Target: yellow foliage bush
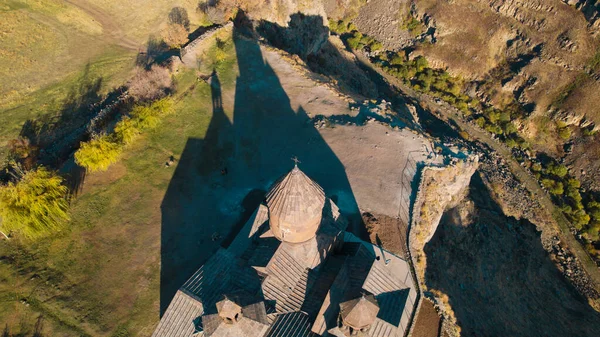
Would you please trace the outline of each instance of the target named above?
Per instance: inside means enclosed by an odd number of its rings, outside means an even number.
[[[172,111],[173,100],[169,98],[165,98],[148,105],[138,105],[130,112],[130,116],[124,118],[115,125],[114,134],[102,136],[81,144],[81,147],[75,152],[75,160],[77,164],[85,168],[91,172],[107,170],[109,166],[117,161],[121,153],[124,146],[129,144],[140,134],[145,130],[151,129],[156,127],[164,116],[170,114]]]
[[[68,189],[63,183],[63,179],[54,172],[43,167],[23,172],[19,180],[0,187],[0,217],[2,218],[1,227],[4,232],[18,232],[29,238],[36,237],[59,229],[69,220],[68,207]]]
[[[75,162],[81,166],[92,172],[99,171],[103,171],[107,170],[109,166],[117,161],[122,151],[122,146],[109,136],[105,135],[81,144],[81,146],[75,153]]]

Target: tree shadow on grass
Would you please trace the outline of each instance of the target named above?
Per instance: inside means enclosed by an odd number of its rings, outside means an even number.
[[[23,158],[21,164],[26,163],[25,168],[41,165],[59,171],[65,175],[67,185],[74,195],[79,191],[85,177],[85,170],[74,163],[72,155],[77,149],[82,141],[87,141],[93,133],[102,133],[114,120],[115,115],[119,113],[123,107],[128,105],[130,101],[123,98],[124,87],[121,87],[113,90],[105,96],[100,93],[103,81],[102,77],[93,77],[90,73],[90,67],[88,63],[81,77],[71,89],[57,111],[48,113],[38,118],[26,120],[20,132],[20,138],[27,140],[32,150],[29,158]]]
[[[160,311],[162,315],[177,290],[224,242],[210,240],[216,232],[230,240],[262,200],[257,191],[266,191],[275,180],[293,168],[292,157],[297,156],[301,161],[300,168],[321,185],[329,196],[335,196],[343,214],[349,217],[355,232],[364,237],[364,228],[359,210],[342,163],[314,127],[303,108],[293,111],[289,99],[273,69],[264,59],[259,45],[255,39],[247,34],[250,29],[242,15],[236,19],[234,30],[234,41],[239,70],[239,75],[236,82],[233,121],[224,113],[221,103],[221,90],[216,71],[210,80],[213,97],[213,115],[204,139],[189,138],[161,205],[162,217],[161,244],[161,298]]]
[[[540,234],[530,222],[507,217],[492,198],[477,173],[472,179],[468,198],[473,201],[474,211],[469,212],[473,220],[464,221],[464,210],[452,209],[445,213],[435,235],[425,248],[427,259],[426,282],[429,288],[440,290],[447,294],[464,336],[600,336],[600,314],[594,310],[559,271],[541,245]]]
[[[38,148],[37,162],[42,165],[54,168],[58,168],[64,158],[70,154],[81,140],[87,136],[86,128],[88,123],[94,116],[94,104],[101,100],[100,89],[102,85],[102,78],[92,78],[89,72],[90,65],[88,64],[80,80],[70,91],[64,100],[60,109],[57,113],[49,113],[39,118],[27,120],[21,129],[20,136],[29,140],[31,144]]]

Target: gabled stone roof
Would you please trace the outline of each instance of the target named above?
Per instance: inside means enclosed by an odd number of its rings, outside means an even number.
[[[287,174],[274,183],[266,197],[266,201],[269,212],[270,227],[274,235],[282,241],[296,243],[305,241],[313,237],[317,231],[322,218],[323,208],[325,204],[325,195],[322,188],[305,174],[297,167],[296,167]]]

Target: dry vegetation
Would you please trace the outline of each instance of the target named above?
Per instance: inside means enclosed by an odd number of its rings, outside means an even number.
[[[521,125],[521,133],[535,148],[556,156],[563,156],[562,147],[567,138],[557,132],[543,133],[548,129],[538,123],[545,117],[554,118],[548,111],[566,90],[570,90],[562,107],[570,114],[578,117],[568,119],[567,123],[576,126],[583,116],[598,125],[598,110],[593,103],[596,97],[592,93],[600,89],[597,82],[592,80],[575,83],[593,59],[597,51],[598,41],[592,37],[584,16],[574,8],[558,0],[550,1],[482,1],[476,2],[463,0],[448,2],[417,0],[415,4],[420,17],[427,17],[430,26],[435,27],[435,44],[419,43],[413,55],[424,55],[434,67],[446,68],[449,73],[471,80],[482,81],[471,92],[500,109],[504,109],[515,100],[532,110],[532,114],[515,123]]]
[[[165,91],[169,89],[172,85],[171,75],[167,69],[158,65],[154,65],[148,70],[138,67],[135,74],[128,84],[129,94],[139,101],[151,101],[159,98],[164,95]]]

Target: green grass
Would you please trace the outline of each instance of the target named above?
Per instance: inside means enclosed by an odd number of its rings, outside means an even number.
[[[123,84],[130,75],[130,71],[133,69],[135,55],[124,51],[117,47],[111,47],[80,70],[71,74],[64,79],[30,94],[0,105],[0,159],[4,159],[6,155],[6,142],[18,136],[25,121],[29,119],[36,119],[42,116],[57,116],[61,114],[62,108],[72,100],[80,95],[79,88],[83,85],[91,83],[99,79],[103,80],[99,95],[104,95],[113,88]]]
[[[158,318],[158,304],[160,284],[160,204],[173,173],[173,169],[164,169],[164,163],[170,155],[179,156],[182,152],[188,137],[202,138],[210,120],[210,98],[200,89],[195,90],[179,102],[176,116],[170,117],[163,126],[138,139],[133,146],[125,152],[123,162],[114,166],[102,175],[111,178],[93,177],[86,178],[92,183],[101,181],[83,193],[72,205],[72,219],[69,230],[22,249],[36,256],[27,265],[18,282],[30,283],[27,279],[41,270],[55,275],[56,282],[48,281],[41,285],[44,295],[30,297],[32,302],[41,304],[34,309],[57,322],[61,319],[78,323],[67,325],[72,331],[85,330],[96,336],[110,336],[116,330],[116,337],[122,335],[123,325],[132,326],[128,330],[132,336],[149,336]],[[0,255],[11,254],[18,242],[0,245]],[[0,322],[5,320],[0,312]]]
[[[0,5],[0,44],[2,48],[0,52],[0,105],[5,105],[59,80],[82,66],[90,59],[101,53],[108,43],[97,39],[102,33],[102,27],[89,15],[77,8],[58,0],[11,0],[5,5]]]
[[[82,193],[72,202],[70,223],[67,230],[32,243],[22,243],[17,239],[0,242],[0,257],[6,257],[0,265],[0,322],[6,322],[14,333],[18,330],[22,321],[30,332],[39,314],[46,316],[47,326],[53,337],[86,335],[113,337],[136,336],[150,336],[158,321],[160,284],[161,203],[174,172],[174,168],[165,168],[164,163],[171,155],[179,159],[189,138],[204,138],[212,116],[211,90],[208,84],[197,80],[197,70],[183,70],[176,77],[177,89],[173,114],[165,116],[160,126],[144,133],[125,149],[120,162],[112,166],[105,172],[88,175]],[[214,50],[206,54],[218,69],[223,91],[234,92],[237,69],[231,40],[223,35],[225,58],[214,58]],[[31,304],[27,307],[18,301],[26,296]],[[13,308],[25,307],[16,314]]]

